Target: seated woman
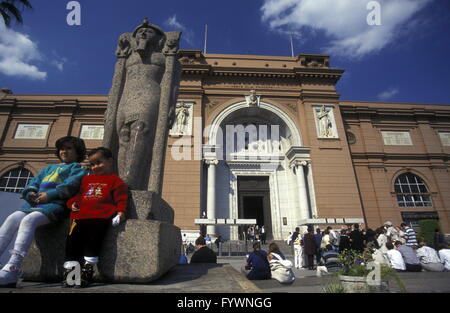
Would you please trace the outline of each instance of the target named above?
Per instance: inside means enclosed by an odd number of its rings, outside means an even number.
[[[269,253],[268,258],[271,271],[271,277],[276,280],[283,284],[290,284],[294,282],[295,276],[292,270],[293,265],[291,261],[287,260],[280,250],[276,243],[271,243],[269,246]]]

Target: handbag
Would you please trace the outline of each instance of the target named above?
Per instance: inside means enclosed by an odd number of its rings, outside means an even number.
[[[293,265],[291,261],[282,259],[280,255],[277,254],[272,252],[272,256],[274,257],[270,262],[271,274],[272,278],[276,279],[279,282],[283,284],[289,284],[293,283],[295,279],[295,275],[292,270]]]
[[[272,252],[271,254],[276,258],[276,260],[272,259],[272,261],[278,262],[280,264],[284,267],[288,269],[290,269],[294,266],[293,265],[292,261],[286,259],[282,259],[280,255],[277,254]]]

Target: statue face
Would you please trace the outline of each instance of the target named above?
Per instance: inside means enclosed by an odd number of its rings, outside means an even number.
[[[142,28],[140,29],[139,29],[136,35],[137,38],[140,39],[150,39],[155,38],[157,34],[153,28]]]
[[[142,28],[137,31],[136,36],[136,40],[138,48],[138,50],[145,50],[147,47],[149,43],[153,44],[157,42],[159,38],[159,36],[156,31],[152,28]]]

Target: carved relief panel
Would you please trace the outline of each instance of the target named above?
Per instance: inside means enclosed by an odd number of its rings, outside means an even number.
[[[194,102],[189,102],[181,101],[176,104],[175,122],[172,128],[169,133],[172,136],[191,136],[192,134],[193,109]]]
[[[338,138],[338,136],[334,114],[333,105],[313,105],[313,109],[315,120],[317,135],[318,138]]]

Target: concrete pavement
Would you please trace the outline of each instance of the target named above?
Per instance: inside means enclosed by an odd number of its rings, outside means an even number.
[[[219,257],[217,265],[211,264],[196,264],[178,265],[161,278],[154,282],[146,284],[114,284],[96,283],[88,288],[81,289],[61,288],[59,284],[52,284],[36,282],[21,282],[17,289],[6,288],[0,289],[0,293],[248,293],[252,294],[261,293],[322,293],[324,287],[335,279],[331,276],[316,277],[315,271],[293,269],[297,278],[292,285],[280,285],[276,280],[254,281],[249,281],[240,270],[246,260],[244,256],[238,257]],[[406,286],[407,292],[412,293],[450,293],[450,272],[420,272],[418,273],[398,273]],[[390,283],[390,292],[400,292],[394,281]]]

